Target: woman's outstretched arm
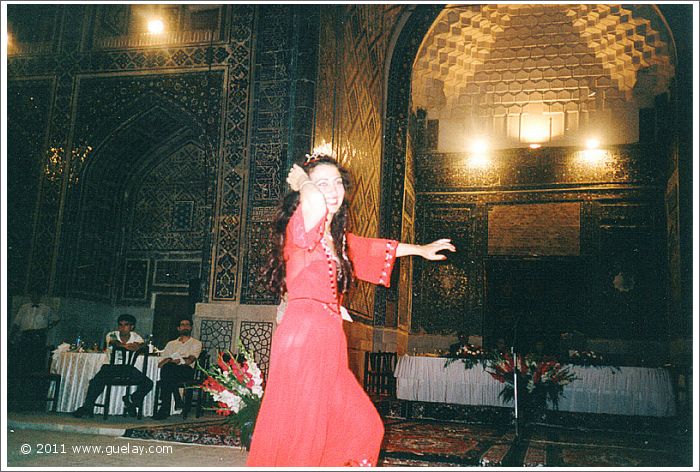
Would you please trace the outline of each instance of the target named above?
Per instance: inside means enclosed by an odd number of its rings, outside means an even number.
[[[403,243],[399,243],[396,252],[396,257],[401,257],[406,256],[417,255],[431,261],[444,260],[448,257],[437,252],[447,250],[451,252],[456,252],[455,246],[452,244],[450,239],[440,239],[428,244],[422,245],[418,245]]]

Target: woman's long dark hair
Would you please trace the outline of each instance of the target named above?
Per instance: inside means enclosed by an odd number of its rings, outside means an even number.
[[[344,293],[349,290],[352,280],[352,264],[347,254],[347,245],[345,235],[349,228],[349,214],[348,196],[351,190],[352,183],[349,171],[343,167],[332,157],[324,155],[312,158],[302,166],[309,175],[317,165],[331,165],[337,168],[341,176],[346,193],[346,197],[331,221],[331,234],[335,243],[335,252],[340,262],[337,274],[337,282],[339,293]],[[286,229],[290,219],[300,202],[300,192],[289,192],[284,198],[277,210],[271,230],[273,243],[271,255],[264,270],[264,277],[271,291],[276,294],[281,296],[286,293],[286,271],[284,257],[284,248],[286,237]]]

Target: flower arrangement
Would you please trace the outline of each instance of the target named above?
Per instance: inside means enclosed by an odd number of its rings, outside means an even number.
[[[206,392],[210,394],[217,403],[218,408],[213,408],[217,413],[226,417],[231,425],[240,431],[241,442],[244,447],[249,448],[254,425],[260,408],[264,387],[264,381],[262,373],[255,362],[251,353],[239,343],[237,356],[228,351],[219,352],[216,365],[211,365],[206,369],[199,365],[197,367],[207,375],[200,387]]]
[[[446,367],[457,360],[461,360],[464,364],[465,368],[469,369],[480,363],[485,367],[487,356],[485,351],[479,346],[475,346],[469,343],[465,343],[458,347],[457,349],[450,353],[450,358],[447,359],[444,365]]]
[[[602,355],[594,351],[587,351],[569,350],[569,359],[570,363],[574,364],[585,365],[598,366],[604,364],[604,359]]]
[[[548,398],[556,408],[558,404],[559,397],[563,392],[564,386],[576,380],[576,376],[567,367],[563,367],[557,360],[549,357],[538,358],[531,354],[519,357],[517,370],[511,354],[495,353],[489,362],[489,374],[498,381],[505,384],[499,395],[504,402],[512,400],[514,396],[514,376],[518,374],[518,391],[524,401],[534,407],[544,407]]]

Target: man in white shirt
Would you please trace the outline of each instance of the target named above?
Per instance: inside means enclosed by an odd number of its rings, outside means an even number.
[[[95,402],[106,386],[107,379],[116,376],[129,378],[131,382],[137,385],[136,391],[130,395],[124,395],[123,399],[126,410],[131,416],[136,416],[136,405],[142,404],[144,398],[153,387],[153,382],[145,374],[134,366],[124,365],[114,365],[108,364],[109,360],[106,360],[107,364],[103,365],[99,372],[90,380],[85,400],[82,406],[73,412],[74,417],[93,416]],[[132,351],[140,349],[144,343],[142,337],[133,331],[137,320],[130,314],[121,314],[118,319],[118,330],[108,333],[106,337],[107,346],[112,349],[116,346]]]
[[[12,326],[9,339],[13,346],[13,353],[17,360],[18,372],[24,373],[29,372],[42,371],[47,368],[47,352],[46,348],[47,340],[47,333],[60,319],[58,315],[54,313],[48,305],[41,303],[41,293],[34,291],[30,294],[30,302],[22,305],[19,309]]]
[[[160,398],[161,406],[153,417],[155,419],[164,419],[169,416],[171,408],[171,401],[173,394],[180,384],[193,378],[196,361],[202,350],[202,343],[198,340],[191,337],[192,324],[189,318],[181,318],[177,327],[179,338],[168,342],[161,354],[161,359],[158,365],[161,369],[160,376]]]

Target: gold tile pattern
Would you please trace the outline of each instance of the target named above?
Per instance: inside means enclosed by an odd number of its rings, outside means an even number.
[[[520,126],[508,118],[523,113],[530,117],[541,115],[552,118],[555,129],[549,131],[551,137],[575,132],[589,122],[610,120],[610,110],[631,114],[653,101],[654,96],[667,91],[674,72],[669,45],[652,25],[652,19],[640,16],[653,14],[652,10],[636,10],[618,5],[566,5],[488,4],[490,5],[448,7],[440,14],[426,38],[416,60],[413,72],[413,101],[415,107],[428,110],[431,119],[465,119],[467,129],[483,127],[485,119],[492,134],[522,139]],[[619,142],[635,142],[632,138],[617,137]]]

